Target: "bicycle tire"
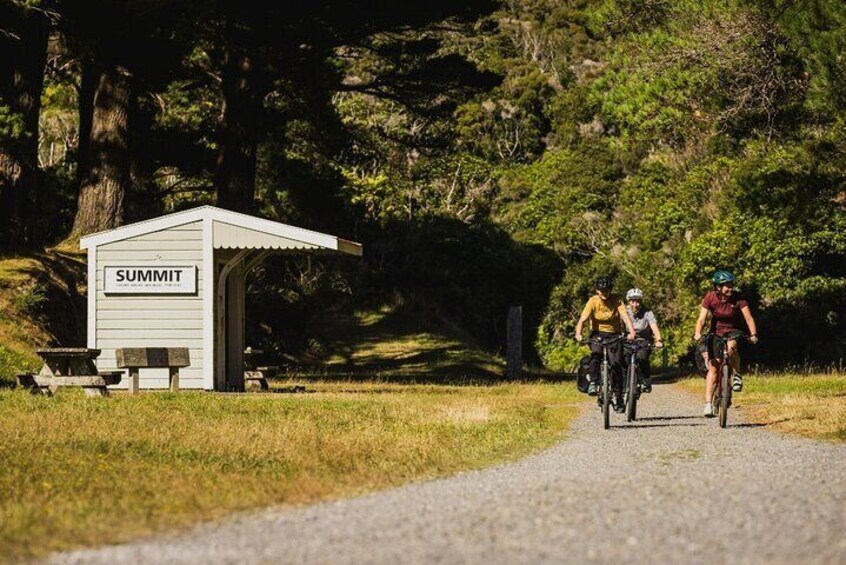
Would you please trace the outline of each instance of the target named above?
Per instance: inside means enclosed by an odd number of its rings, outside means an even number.
[[[635,364],[631,362],[629,369],[627,401],[626,411],[627,417],[627,421],[631,422],[636,419],[637,402],[637,389],[638,385],[637,380],[637,373]]]
[[[603,420],[604,429],[610,429],[610,400],[611,396],[610,389],[610,382],[607,363],[603,363],[602,370],[602,388],[603,402],[602,404]]]
[[[721,383],[721,392],[719,408],[719,424],[721,428],[725,428],[727,424],[727,415],[731,397],[731,372],[727,363],[722,366]]]

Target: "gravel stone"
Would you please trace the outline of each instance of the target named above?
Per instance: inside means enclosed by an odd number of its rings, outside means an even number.
[[[846,563],[846,446],[778,435],[741,421],[738,409],[729,413],[729,429],[721,430],[715,419],[702,419],[700,399],[674,385],[660,385],[641,399],[638,421],[627,425],[622,415],[612,414],[612,430],[602,430],[600,411],[592,406],[576,422],[562,442],[548,450],[515,463],[443,479],[417,483],[365,496],[303,507],[265,509],[198,526],[187,533],[150,538],[119,546],[52,555],[46,561],[54,564],[87,563],[333,563],[411,564],[416,563],[521,564],[598,562],[728,564]]]

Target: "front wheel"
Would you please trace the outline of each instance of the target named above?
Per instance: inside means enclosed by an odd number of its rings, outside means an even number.
[[[725,428],[727,424],[727,415],[731,400],[731,372],[728,363],[722,366],[721,379],[721,392],[719,406],[719,424],[721,428]]]
[[[638,384],[636,367],[634,362],[631,362],[629,369],[628,382],[627,405],[626,404],[627,421],[631,422],[636,419]]]
[[[610,382],[608,371],[608,367],[605,362],[602,367],[602,373],[601,375],[602,381],[601,385],[602,389],[602,411],[603,415],[604,429],[610,429],[610,401],[611,397]]]

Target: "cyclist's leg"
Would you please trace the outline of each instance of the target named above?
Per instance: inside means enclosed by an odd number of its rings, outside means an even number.
[[[739,332],[731,335],[727,341],[727,351],[728,361],[733,373],[732,382],[732,387],[735,392],[741,392],[743,384],[740,372],[740,361],[739,340],[742,335]]]
[[[647,392],[651,390],[651,371],[649,359],[651,350],[647,348],[638,349],[637,356],[638,366],[643,385],[643,389]]]
[[[705,396],[705,402],[710,404],[716,383],[718,371],[717,363],[712,363],[707,354],[707,352],[703,352],[700,354],[704,357],[707,369],[706,377]]]
[[[611,365],[613,378],[612,383],[612,387],[616,394],[622,392],[622,385],[623,365],[622,360],[623,356],[622,351],[622,342],[618,341],[608,347],[609,363]]]
[[[590,345],[591,357],[589,367],[590,380],[595,384],[598,384],[600,380],[600,374],[603,357],[602,346],[592,341],[591,340]],[[591,336],[592,337],[596,336],[594,332]]]

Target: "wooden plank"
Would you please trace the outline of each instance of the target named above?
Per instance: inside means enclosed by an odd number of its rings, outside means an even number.
[[[35,384],[42,387],[65,386],[105,386],[120,383],[120,376],[59,376],[49,377],[38,375],[34,375]]]
[[[121,329],[97,329],[98,346],[100,338],[106,341],[121,340],[148,340],[153,339],[161,341],[189,339],[201,339],[202,335],[200,329],[188,329],[154,328],[150,329],[140,328],[125,328]],[[183,347],[188,347],[184,343],[174,344]],[[122,345],[133,346],[130,342]]]
[[[151,347],[141,348],[134,347],[132,348],[120,348],[116,350],[116,356],[117,366],[120,368],[140,367],[138,368],[168,367],[172,368],[179,367],[186,367],[190,366],[190,359],[188,349],[183,347],[169,347],[155,348]]]
[[[109,327],[100,325],[105,321],[122,320],[185,320],[196,320],[202,322],[203,316],[202,309],[196,308],[189,310],[176,310],[168,308],[160,309],[146,309],[129,309],[117,310],[107,309],[101,310],[98,314],[98,324],[102,327]]]
[[[122,319],[102,319],[98,320],[98,330],[143,329],[185,329],[202,330],[202,319],[197,318],[191,319],[186,319],[176,316],[162,316],[156,319],[144,318],[136,318],[131,314]]]
[[[156,297],[156,300],[151,300],[147,297],[108,296],[98,293],[98,304],[97,309],[98,313],[105,310],[125,310],[129,311],[140,310],[160,311],[163,310],[202,310],[202,298],[198,296],[164,296]]]
[[[182,238],[172,239],[144,240],[139,239],[125,240],[104,245],[98,248],[101,252],[107,251],[111,252],[116,251],[158,251],[162,253],[174,251],[193,251],[201,247],[202,243],[201,232],[196,232],[198,236],[187,240]]]
[[[143,261],[177,262],[201,262],[202,258],[202,253],[201,249],[189,251],[149,250],[116,250],[112,251],[104,249],[98,249],[98,266],[104,264],[104,262],[120,261],[133,262]]]
[[[507,354],[506,379],[517,379],[521,376],[522,370],[522,306],[513,306],[509,308],[507,323]]]
[[[108,349],[115,350],[119,348],[128,346],[139,347],[167,347],[174,344],[175,340],[171,339],[151,338],[142,338],[134,337],[130,340],[124,339],[117,339],[111,338],[102,340],[98,337],[97,342],[98,346],[104,350]],[[178,346],[193,349],[203,349],[203,340],[198,338],[196,339],[184,339],[178,339]]]

